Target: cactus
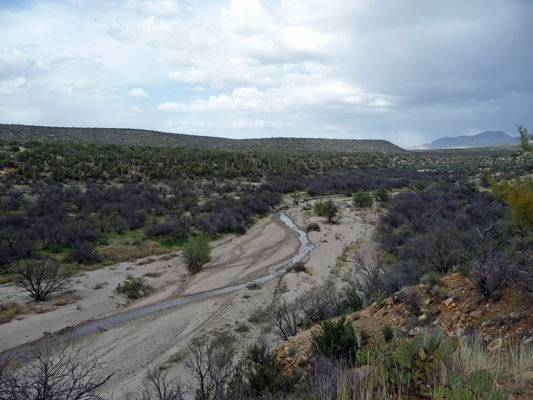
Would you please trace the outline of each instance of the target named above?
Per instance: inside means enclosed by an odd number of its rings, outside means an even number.
[[[489,372],[485,370],[479,370],[470,374],[468,378],[469,383],[472,389],[476,393],[481,393],[490,391],[493,384],[493,380]]]
[[[437,353],[440,358],[443,358],[453,353],[458,347],[458,342],[457,338],[450,338],[446,337],[441,340],[439,345],[437,349],[436,348]]]
[[[450,372],[448,376],[448,385],[437,385],[432,392],[430,386],[433,374],[445,357],[453,353],[458,347],[457,338],[446,337],[441,330],[437,329],[432,332],[428,332],[416,336],[410,343],[406,342],[399,344],[388,351],[384,347],[384,343],[380,343],[376,340],[375,348],[363,348],[358,353],[359,362],[372,362],[372,357],[377,364],[367,384],[374,390],[381,386],[387,381],[397,385],[401,383],[406,389],[420,397],[431,397],[437,400],[507,400],[507,395],[503,391],[492,390],[493,380],[488,371],[482,370],[473,372],[466,380],[454,371]]]
[[[451,372],[448,378],[450,387],[454,391],[463,387],[463,381],[459,374],[458,374],[455,372]]]
[[[507,394],[500,390],[493,390],[489,392],[488,392],[483,395],[483,400],[507,400],[508,398]]]
[[[407,368],[411,368],[412,363],[413,359],[413,354],[412,345],[406,344],[399,346],[397,350],[396,351],[395,358],[398,363],[402,366]]]
[[[364,346],[364,347],[357,351],[357,360],[358,360],[360,364],[365,365],[373,364],[375,361],[377,357],[376,351],[375,351],[367,346]]]
[[[433,341],[437,347],[439,345],[442,338],[442,331],[438,328],[436,328],[433,332]]]
[[[470,390],[462,388],[453,391],[453,395],[452,399],[455,400],[473,400],[475,399],[474,395]]]
[[[448,388],[444,386],[438,385],[435,389],[433,393],[433,399],[436,400],[450,400],[453,398],[452,391]]]

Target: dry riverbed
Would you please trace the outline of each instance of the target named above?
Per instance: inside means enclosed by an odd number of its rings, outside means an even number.
[[[76,341],[71,345],[83,347],[105,364],[106,373],[115,372],[105,388],[109,398],[118,398],[126,391],[135,390],[141,383],[146,369],[152,365],[162,366],[170,359],[180,359],[175,355],[186,354],[188,344],[194,337],[212,337],[223,332],[236,336],[240,350],[259,338],[266,339],[273,345],[279,343],[266,324],[256,323],[254,318],[281,296],[290,301],[326,282],[341,286],[352,275],[350,256],[354,250],[370,254],[376,249],[372,237],[376,216],[375,212],[351,208],[349,198],[333,198],[341,207],[342,217],[337,224],[328,224],[300,206],[287,208],[287,216],[303,231],[310,222],[318,222],[321,228],[320,232],[309,232],[309,238],[316,248],[303,259],[309,272],[289,273],[261,284],[259,288],[246,288],[162,310],[102,329]],[[212,243],[211,261],[196,275],[189,276],[179,253],[119,264],[86,273],[75,278],[68,293],[56,295],[43,305],[47,312],[26,314],[0,326],[1,345],[3,350],[41,339],[65,328],[90,320],[102,318],[136,308],[141,308],[171,299],[244,283],[266,275],[269,266],[285,261],[297,252],[300,246],[297,233],[286,226],[275,212],[255,224],[246,234],[241,236],[229,235]],[[136,301],[130,301],[115,292],[116,285],[130,277],[143,277],[154,287],[154,294]],[[25,303],[29,298],[21,288],[3,285],[0,289],[0,302]],[[182,362],[177,362],[168,371],[186,381],[191,381]],[[292,199],[286,199],[287,204],[292,204]]]

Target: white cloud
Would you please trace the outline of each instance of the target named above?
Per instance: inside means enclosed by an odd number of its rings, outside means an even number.
[[[0,120],[8,122],[83,124],[130,126],[133,122],[150,128],[233,135],[315,134],[342,137],[383,137],[396,140],[415,140],[424,134],[446,136],[480,128],[513,131],[515,124],[533,125],[530,106],[533,102],[533,54],[528,47],[533,39],[533,27],[527,17],[533,13],[532,2],[485,3],[481,0],[459,1],[385,0],[379,3],[357,0],[215,0],[203,1],[151,0],[81,1],[30,0],[13,9],[0,8],[0,70]],[[123,94],[143,100],[142,114]],[[178,115],[160,111],[177,111]],[[150,88],[150,96],[142,88]]]
[[[246,87],[237,88],[228,93],[196,99],[188,103],[167,102],[158,106],[158,110],[186,112],[226,112],[230,111],[239,113],[248,112],[253,112],[259,115],[291,112],[296,109],[305,109],[309,112],[325,112],[319,108],[331,106],[342,107],[348,110],[354,107],[364,107],[377,108],[390,106],[392,101],[388,96],[377,94],[370,94],[342,82],[330,82],[319,76],[291,74],[287,76],[280,86],[266,90],[260,90],[256,88]]]
[[[181,8],[177,1],[171,0],[145,1],[135,0],[126,0],[125,3],[125,8],[133,10],[145,15],[161,17],[166,18],[172,18],[179,14],[181,10]]]
[[[146,98],[150,97],[148,93],[146,93],[143,89],[139,88],[134,88],[127,93],[128,96],[130,96],[138,98]]]

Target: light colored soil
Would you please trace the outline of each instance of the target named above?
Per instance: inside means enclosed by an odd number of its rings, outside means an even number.
[[[334,197],[342,210],[342,219],[336,224],[327,224],[302,206],[288,207],[287,214],[299,228],[304,230],[309,222],[319,222],[321,232],[310,232],[309,237],[316,248],[303,260],[311,273],[289,273],[262,284],[260,289],[251,290],[247,288],[197,301],[149,314],[98,331],[74,342],[74,346],[83,346],[94,356],[106,364],[106,372],[115,372],[105,388],[109,398],[118,398],[126,391],[135,390],[140,386],[146,369],[152,365],[162,365],[176,353],[186,351],[188,343],[194,338],[205,336],[210,338],[218,332],[227,332],[235,336],[240,350],[260,338],[265,339],[273,346],[280,343],[268,329],[267,325],[249,322],[250,315],[269,306],[281,296],[290,301],[328,281],[342,286],[351,273],[350,260],[353,250],[371,253],[376,250],[372,238],[376,213],[353,209],[348,198]],[[101,318],[131,309],[159,303],[169,299],[244,283],[266,275],[268,267],[288,259],[297,252],[300,245],[297,234],[281,222],[277,213],[273,213],[255,224],[244,236],[229,235],[212,243],[211,261],[196,275],[190,277],[178,253],[172,258],[164,256],[132,263],[128,262],[85,273],[75,279],[69,293],[53,297],[44,305],[51,310],[40,314],[31,313],[0,326],[0,334],[2,350],[11,348],[34,341],[66,327]],[[148,273],[146,279],[156,290],[151,296],[135,301],[130,301],[113,290],[129,276],[140,277]],[[0,289],[0,302],[27,302],[27,294],[19,288],[3,285]],[[191,379],[182,363],[178,363],[168,370],[187,382]],[[69,304],[59,306],[53,305],[60,299]],[[292,199],[286,199],[287,204],[292,204]],[[149,277],[155,273],[161,276]],[[349,246],[350,251],[342,251]]]

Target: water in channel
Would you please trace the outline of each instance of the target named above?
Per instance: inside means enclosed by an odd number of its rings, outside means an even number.
[[[310,242],[306,233],[296,227],[292,220],[287,216],[285,212],[280,212],[279,215],[281,220],[291,229],[299,234],[299,240],[301,244],[297,254],[290,259],[278,264],[269,267],[268,274],[260,278],[246,283],[214,290],[174,299],[148,307],[128,311],[105,318],[88,322],[62,331],[54,336],[54,341],[61,343],[65,343],[82,337],[90,334],[99,329],[104,329],[116,324],[144,315],[195,301],[222,294],[228,293],[242,289],[250,285],[263,283],[283,274],[289,267],[302,260],[302,258],[315,248]],[[1,354],[0,358],[17,354],[24,349],[28,345],[24,345]]]

